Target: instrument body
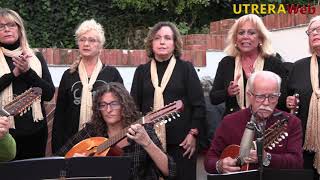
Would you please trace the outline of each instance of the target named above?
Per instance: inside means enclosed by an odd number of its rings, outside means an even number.
[[[74,146],[66,153],[65,158],[69,158],[73,157],[77,154],[81,154],[85,156],[97,156],[116,155],[120,155],[121,151],[115,144],[125,138],[127,131],[130,125],[122,130],[114,136],[108,138],[100,137],[93,137],[83,140]],[[133,123],[131,124],[141,124],[150,123],[154,124],[171,122],[170,121],[177,118],[174,116],[181,116],[177,113],[183,111],[183,104],[181,100],[179,100],[169,104],[162,108],[156,111],[151,112],[146,115]]]
[[[278,145],[280,141],[284,140],[288,135],[288,133],[286,132],[288,124],[288,119],[285,117],[284,119],[278,120],[265,131],[263,135],[263,142],[264,140],[263,148],[266,149],[272,150],[274,148]],[[237,159],[237,166],[240,166],[240,171],[246,171],[250,169],[250,164],[246,163],[241,164],[240,158],[241,159],[245,158],[239,156],[240,150],[240,146],[238,145],[233,144],[226,147],[221,154],[219,159],[223,159],[227,157],[230,157],[234,159]],[[257,149],[253,145],[252,149]],[[253,141],[253,143],[255,146],[255,141]]]

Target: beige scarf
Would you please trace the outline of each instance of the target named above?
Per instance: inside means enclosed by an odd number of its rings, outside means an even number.
[[[80,61],[79,66],[78,65],[80,79],[82,83],[82,90],[81,101],[80,112],[79,127],[79,131],[84,127],[85,123],[89,121],[91,119],[92,113],[92,91],[93,85],[95,82],[102,68],[102,63],[100,59],[98,58],[96,65],[94,69],[90,78],[90,80],[88,83],[88,77],[85,66],[82,60]]]
[[[163,93],[166,87],[166,86],[170,79],[176,63],[176,60],[174,56],[172,56],[161,81],[161,85],[159,87],[159,82],[158,78],[157,69],[156,63],[154,59],[151,62],[151,80],[153,85],[155,89],[154,94],[154,103],[153,110],[157,110],[163,107],[164,107],[164,102]],[[156,133],[160,140],[162,144],[162,146],[166,151],[166,133],[165,124],[156,124],[155,129]]]
[[[249,86],[246,86],[246,91],[244,91],[244,79],[243,70],[241,62],[241,58],[238,54],[235,59],[235,63],[234,78],[234,82],[239,75],[240,75],[240,77],[238,81],[238,85],[240,89],[240,93],[237,95],[236,96],[237,102],[240,108],[243,109],[244,109],[250,106],[249,100],[247,94],[246,96],[247,87]],[[259,55],[256,60],[254,64],[254,72],[261,71],[263,70],[264,64],[264,59]],[[246,105],[244,102],[244,98],[246,98]]]
[[[319,72],[317,59],[316,54],[313,54],[311,59],[310,66],[310,75],[312,88],[313,92],[310,100],[308,117],[304,144],[303,149],[315,152],[314,163],[313,165],[317,170],[320,175],[320,157],[319,153],[320,147],[320,132],[319,134],[320,128],[319,118],[320,108],[320,92],[319,85],[318,72]]]
[[[19,46],[19,48],[12,51],[6,49],[2,47],[0,49],[0,68],[1,66],[0,77],[1,77],[5,74],[7,74],[11,72],[9,67],[4,56],[4,55],[10,57],[15,57],[21,55],[23,51]],[[35,71],[37,75],[41,78],[42,76],[42,67],[40,62],[31,49],[26,50],[29,52],[26,52],[32,56],[29,59],[29,64],[31,69]],[[12,101],[13,99],[13,94],[12,83],[1,92],[0,93],[0,105],[3,106]],[[39,99],[38,99],[32,103],[32,111],[34,122],[38,122],[39,120],[43,120],[43,115],[41,109],[41,104]],[[9,117],[10,121],[10,128],[15,128],[14,117]]]

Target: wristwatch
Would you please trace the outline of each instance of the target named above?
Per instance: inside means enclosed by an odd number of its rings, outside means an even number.
[[[271,161],[272,156],[271,155],[271,154],[267,152],[266,155],[266,157],[263,161],[263,165],[265,166],[269,166]]]

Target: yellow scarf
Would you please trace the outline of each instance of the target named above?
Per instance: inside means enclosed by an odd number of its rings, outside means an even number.
[[[239,75],[240,77],[238,81],[238,85],[240,89],[240,93],[237,95],[236,96],[237,102],[240,108],[243,109],[244,109],[250,106],[248,97],[246,96],[247,86],[246,87],[246,91],[244,91],[244,79],[243,70],[241,62],[241,58],[239,55],[235,57],[235,63],[234,76],[234,81]],[[264,59],[259,55],[256,60],[254,64],[254,72],[261,71],[263,70],[264,64]],[[244,102],[244,98],[246,98],[246,105]]]
[[[95,82],[103,66],[101,61],[98,57],[98,60],[90,78],[90,80],[88,83],[88,76],[83,61],[81,60],[78,67],[79,71],[79,76],[82,83],[82,88],[81,103],[80,110],[79,127],[79,131],[84,127],[85,123],[89,121],[91,119],[92,113],[92,91],[93,85]]]
[[[320,91],[319,86],[318,71],[319,73],[317,58],[316,54],[313,54],[311,58],[310,67],[310,75],[312,88],[313,92],[311,96],[309,107],[308,117],[304,144],[303,148],[306,150],[315,152],[314,162],[313,166],[316,168],[318,173],[320,174],[320,157],[319,153],[320,147],[320,132],[319,134],[320,128],[319,118],[320,108]]]
[[[6,49],[2,47],[0,49],[0,68],[1,66],[0,77],[1,77],[5,74],[7,74],[11,72],[9,67],[4,56],[4,55],[10,57],[15,57],[21,55],[23,51],[21,47],[18,48],[12,51]],[[41,78],[42,76],[42,68],[41,64],[39,60],[31,49],[26,50],[28,51],[27,53],[31,55],[29,62],[30,68],[35,71],[37,75]],[[12,101],[13,99],[13,94],[12,83],[1,92],[0,93],[0,105],[3,106]],[[39,120],[43,120],[43,115],[41,109],[41,104],[39,99],[35,101],[34,101],[32,105],[32,111],[34,122],[38,122]],[[10,121],[10,128],[15,128],[14,117],[9,117]]]
[[[166,86],[170,79],[176,63],[176,60],[174,56],[172,56],[161,81],[160,87],[158,78],[157,69],[156,63],[154,59],[151,62],[151,80],[153,85],[155,89],[154,94],[154,107],[153,105],[154,110],[157,110],[163,107],[164,107],[164,102],[163,93],[166,87]],[[166,149],[166,132],[165,125],[164,123],[162,124],[156,124],[155,129],[156,133],[160,140],[165,151]]]

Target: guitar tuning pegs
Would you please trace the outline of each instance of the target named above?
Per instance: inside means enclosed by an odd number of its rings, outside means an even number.
[[[283,134],[287,137],[288,137],[288,133],[286,132]]]
[[[282,140],[282,138],[277,138],[278,142],[281,142]]]
[[[285,139],[285,135],[281,135],[279,136],[283,139]]]
[[[168,122],[171,122],[171,117],[168,116],[167,119]]]
[[[268,146],[268,149],[270,150],[274,149],[270,146]]]
[[[275,140],[274,142],[275,144],[279,144],[279,142]]]
[[[273,143],[270,145],[274,148],[275,147],[275,143]]]
[[[177,117],[180,117],[180,114],[179,113],[175,113]]]

